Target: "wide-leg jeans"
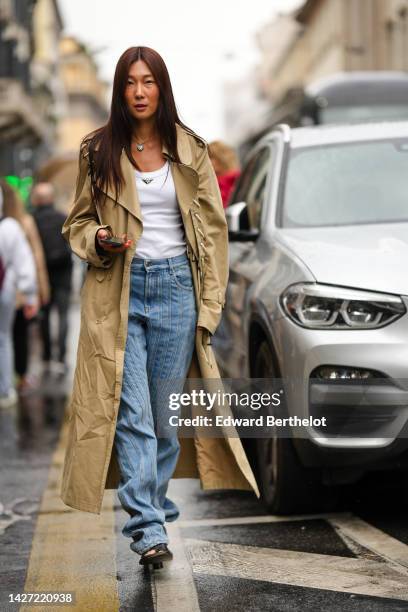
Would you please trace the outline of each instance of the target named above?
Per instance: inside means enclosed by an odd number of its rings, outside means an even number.
[[[187,254],[183,254],[174,257],[159,259],[133,258],[131,268],[128,331],[125,354],[122,391],[115,436],[115,445],[121,476],[118,491],[118,496],[122,506],[130,516],[122,531],[123,535],[132,538],[131,549],[140,554],[160,542],[168,543],[168,538],[164,525],[165,521],[174,521],[179,515],[178,507],[166,496],[169,481],[175,469],[180,450],[176,427],[163,438],[157,437],[157,423],[168,409],[160,399],[160,385],[162,380],[184,381],[193,355],[197,320],[197,311],[191,270]]]

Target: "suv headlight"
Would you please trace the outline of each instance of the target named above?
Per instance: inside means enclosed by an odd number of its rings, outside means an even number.
[[[351,289],[327,285],[311,283],[299,283],[288,287],[281,296],[281,304],[285,313],[297,324],[307,328],[320,329],[359,329],[380,328],[390,323],[403,315],[406,311],[404,304],[399,296]]]

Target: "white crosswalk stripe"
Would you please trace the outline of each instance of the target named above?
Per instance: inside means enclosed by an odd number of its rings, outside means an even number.
[[[293,551],[205,541],[194,539],[185,539],[185,545],[189,551],[190,561],[195,573],[217,576],[231,577],[326,590],[387,598],[408,601],[408,579],[386,562]]]
[[[361,545],[367,548],[396,566],[396,569],[408,576],[408,546],[377,528],[357,517],[343,517],[339,516],[330,518],[328,522],[337,530]]]

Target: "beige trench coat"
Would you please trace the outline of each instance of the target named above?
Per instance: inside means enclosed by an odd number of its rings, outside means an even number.
[[[114,443],[114,438],[121,393],[122,374],[127,333],[130,275],[130,266],[143,226],[133,167],[123,150],[120,164],[126,184],[115,204],[114,194],[108,188],[107,197],[98,214],[91,200],[87,153],[81,154],[74,202],[62,231],[74,252],[89,264],[85,282],[81,291],[81,324],[73,391],[69,408],[69,431],[63,471],[61,497],[65,504],[81,510],[99,514],[105,488],[118,488],[119,472]],[[221,317],[228,277],[228,237],[225,216],[215,175],[208,157],[207,145],[177,125],[177,146],[181,163],[174,162],[164,145],[162,154],[169,159],[184,227],[188,254],[192,272],[198,316],[194,352],[188,374],[188,378],[219,379],[220,374],[210,345],[204,345],[209,334],[215,332]],[[259,496],[258,487],[241,443],[238,437],[208,438],[180,438],[181,450],[174,477],[200,478],[203,489],[251,489]],[[124,254],[108,254],[101,256],[95,250],[95,234],[100,227],[108,228],[116,235],[127,234],[134,243]]]

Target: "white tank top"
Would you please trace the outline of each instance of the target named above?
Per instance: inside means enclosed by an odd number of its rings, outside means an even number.
[[[143,224],[143,232],[137,243],[135,257],[154,259],[172,257],[182,254],[186,249],[185,233],[170,166],[167,160],[165,165],[157,170],[149,172],[142,172],[135,170],[137,190],[141,208]]]

